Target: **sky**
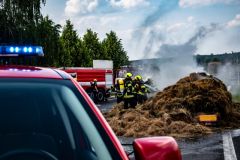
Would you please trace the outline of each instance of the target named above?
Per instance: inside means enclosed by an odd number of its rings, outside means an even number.
[[[54,22],[64,26],[66,20],[69,19],[71,20],[80,37],[82,37],[88,28],[98,33],[100,40],[104,39],[106,34],[112,30],[116,32],[118,37],[122,40],[123,46],[131,60],[147,58],[172,57],[176,56],[200,54],[217,54],[235,52],[240,51],[240,0],[47,0],[46,4],[42,8],[43,15],[48,15]]]

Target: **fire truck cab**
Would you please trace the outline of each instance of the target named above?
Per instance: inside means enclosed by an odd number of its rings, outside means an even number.
[[[110,96],[111,85],[112,87],[113,85],[113,70],[111,69],[100,69],[90,68],[72,67],[64,67],[66,68],[62,68],[62,70],[74,76],[77,81],[84,89],[89,95],[91,97],[93,97],[93,91],[91,85],[91,84],[95,78],[97,81],[97,85],[98,91],[97,98],[99,102],[103,101]]]

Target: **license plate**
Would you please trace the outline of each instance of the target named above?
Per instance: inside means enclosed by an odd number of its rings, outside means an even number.
[[[202,122],[216,122],[217,120],[217,115],[199,115],[199,121]]]

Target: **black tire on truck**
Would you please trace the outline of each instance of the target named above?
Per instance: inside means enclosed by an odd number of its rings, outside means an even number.
[[[93,89],[87,89],[86,91],[90,98],[94,101],[94,94],[92,90]]]
[[[103,102],[105,98],[105,94],[104,90],[101,90],[101,88],[98,92],[97,96],[97,100],[100,102]]]

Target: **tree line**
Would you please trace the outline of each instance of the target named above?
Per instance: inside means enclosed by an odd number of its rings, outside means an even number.
[[[234,52],[230,53],[218,54],[213,54],[213,53],[209,55],[196,55],[195,57],[197,64],[202,66],[206,66],[209,64],[207,63],[215,62],[219,62],[223,64],[228,64],[226,63],[235,64],[240,64],[240,52]]]
[[[93,60],[101,59],[108,60],[113,60],[114,68],[119,68],[120,66],[128,64],[128,57],[126,52],[123,47],[122,42],[118,37],[114,31],[110,31],[102,41],[98,38],[98,34],[90,29],[87,29],[86,33],[81,38],[77,33],[71,21],[67,20],[64,26],[54,23],[48,16],[44,17],[41,13],[41,6],[45,5],[46,1],[44,0],[0,0],[0,44],[42,45],[43,46],[45,55],[43,58],[37,58],[37,61],[40,61],[40,65],[56,67],[64,67],[68,66],[77,67],[92,67]],[[36,62],[36,60],[29,59],[27,60]]]

